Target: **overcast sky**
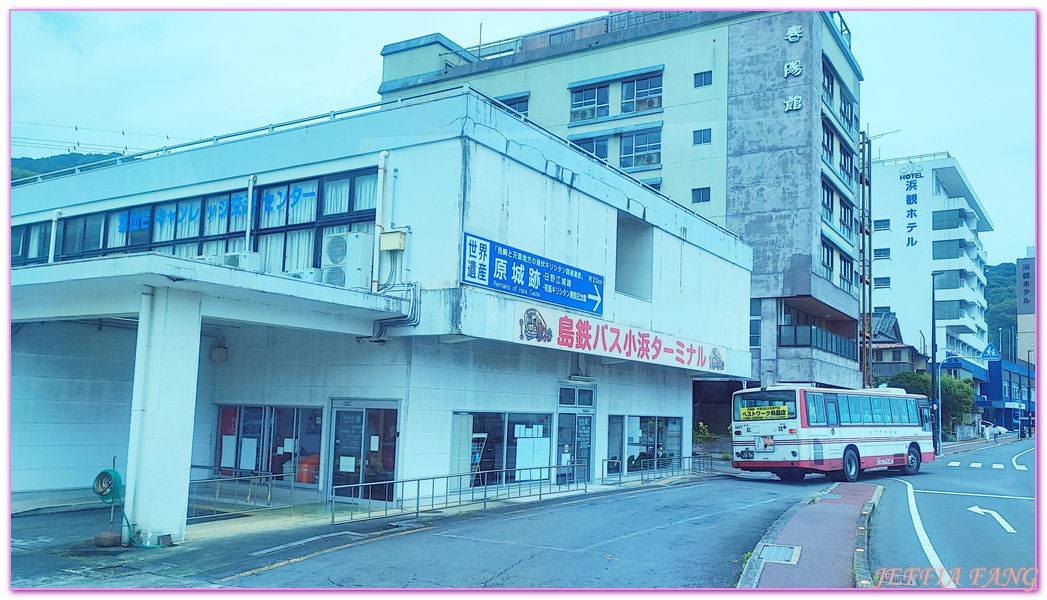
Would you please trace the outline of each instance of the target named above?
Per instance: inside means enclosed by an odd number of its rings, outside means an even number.
[[[386,44],[438,32],[467,47],[483,41],[493,41],[597,16],[606,12],[530,11],[526,12],[402,11],[389,12],[113,11],[95,12],[11,12],[11,155],[41,157],[74,150],[84,152],[139,151],[375,102],[382,75],[381,48]],[[899,130],[874,140],[874,157],[891,158],[948,151],[956,158],[995,224],[995,232],[982,234],[991,264],[1015,261],[1034,243],[1035,163],[1035,13],[1030,10],[1005,12],[941,11],[842,11],[852,34],[852,49],[865,76],[861,88],[861,126],[873,135]]]

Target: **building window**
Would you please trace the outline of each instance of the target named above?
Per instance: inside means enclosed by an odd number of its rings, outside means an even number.
[[[529,96],[521,98],[503,101],[506,106],[524,116],[527,116],[529,104]]]
[[[892,350],[892,354],[891,359],[892,362],[902,362],[902,352],[899,348],[894,350]]]
[[[750,299],[750,338],[749,342],[750,348],[759,348],[761,345],[761,301],[758,299]]]
[[[692,204],[705,203],[710,201],[711,197],[711,188],[707,187],[697,188],[692,189]]]
[[[891,248],[877,248],[873,250],[873,256],[874,260],[885,259],[891,259]]]
[[[853,107],[853,103],[845,98],[842,98],[840,106],[841,118],[843,120],[844,124],[849,126],[853,124],[853,115],[854,111]]]
[[[575,40],[575,30],[573,29],[557,32],[550,34],[549,43],[550,46],[554,46]]]
[[[833,162],[834,143],[835,137],[832,128],[827,124],[823,122],[823,135],[822,140],[823,158],[828,165],[832,166]]]
[[[571,122],[577,122],[609,115],[609,85],[602,85],[572,91],[571,116]]]
[[[834,210],[834,191],[831,185],[823,179],[822,184],[822,216],[825,221],[831,224]]]
[[[840,206],[840,214],[839,223],[841,230],[848,239],[852,238],[853,232],[854,221],[853,216],[853,209],[851,205],[845,202],[841,201]]]
[[[882,219],[880,220],[873,220],[873,230],[876,231],[891,230],[890,219]]]
[[[693,133],[693,144],[698,145],[711,144],[711,128],[706,129],[696,130]]]
[[[834,95],[834,77],[831,68],[827,65],[823,65],[823,95],[829,100],[830,106]]]
[[[879,277],[874,279],[874,288],[880,289],[891,288],[891,282],[890,277]]]
[[[660,130],[639,133],[622,135],[621,142],[620,168],[640,167],[660,164]]]
[[[585,387],[561,386],[559,389],[559,398],[558,402],[559,406],[574,406],[592,408],[595,404],[595,388]]]
[[[850,292],[853,284],[853,278],[854,274],[853,267],[853,261],[852,261],[841,256],[840,261],[840,287]]]
[[[712,71],[703,71],[705,72],[695,73],[694,76],[694,87],[696,88],[708,86],[712,86]]]
[[[841,154],[840,166],[842,178],[849,183],[853,181],[853,154],[849,151],[841,144],[840,150]]]
[[[953,229],[958,228],[962,220],[959,209],[950,209],[952,210],[934,211],[932,214],[932,230]]]
[[[873,356],[872,358],[874,362],[882,362],[883,358],[883,351],[881,350],[874,350],[873,352]]]
[[[890,306],[878,306],[873,308],[873,314],[883,314],[891,312]]]
[[[621,113],[640,112],[660,108],[662,104],[661,100],[662,90],[662,77],[661,74],[622,82],[622,94]]]
[[[590,139],[580,140],[573,142],[577,147],[605,162],[607,161],[608,155],[608,141],[606,137],[601,139]]]
[[[834,268],[834,252],[833,247],[829,244],[824,242],[822,243],[821,262],[822,267],[831,275]]]

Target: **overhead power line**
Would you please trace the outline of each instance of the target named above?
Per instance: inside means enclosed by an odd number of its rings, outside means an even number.
[[[76,131],[87,131],[139,136],[153,137],[171,140],[195,141],[195,138],[189,138],[176,136],[172,136],[168,134],[158,134],[131,132],[124,130],[113,130],[83,127],[76,125],[61,125],[11,120],[12,124],[19,124],[66,129],[70,129]]]

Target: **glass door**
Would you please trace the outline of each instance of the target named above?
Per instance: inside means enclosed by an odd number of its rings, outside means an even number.
[[[333,421],[333,458],[331,468],[331,481],[334,498],[345,497],[359,497],[359,487],[337,489],[337,486],[360,483],[363,465],[364,410],[335,410]]]
[[[367,408],[366,413],[366,438],[367,452],[364,464],[363,483],[370,484],[395,480],[397,409],[385,409]],[[390,501],[394,499],[392,485],[371,485],[364,488],[365,497],[375,500]]]
[[[592,415],[570,413],[558,413],[558,426],[556,456],[556,465],[560,467],[572,467],[557,469],[556,478],[557,484],[566,484],[589,480],[591,454]]]
[[[330,474],[334,498],[358,498],[383,501],[395,500],[392,485],[359,485],[338,489],[339,486],[358,484],[378,484],[395,481],[396,463],[397,425],[398,409],[361,407],[357,408],[344,408],[334,407],[333,413],[332,448]]]

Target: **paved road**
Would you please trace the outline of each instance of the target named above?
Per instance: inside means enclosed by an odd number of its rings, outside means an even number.
[[[873,474],[886,489],[874,517],[870,538],[870,560],[873,573],[880,571],[880,586],[913,587],[941,587],[950,583],[961,588],[1026,588],[1035,582],[1035,516],[1035,465],[1032,439],[944,456],[932,463],[925,464],[920,475],[908,479]],[[916,509],[916,521],[925,531],[922,538],[910,507],[910,492],[906,482],[912,486],[912,502]],[[942,568],[950,575],[938,577]]]
[[[74,587],[97,588],[129,587],[366,588],[731,588],[737,583],[744,555],[752,550],[771,524],[797,501],[812,497],[831,483],[825,477],[811,477],[799,484],[786,484],[766,475],[720,476],[696,482],[622,490],[421,521],[394,534],[374,537],[345,533],[267,552],[271,548],[315,535],[317,531],[259,533],[179,544],[175,549],[94,551],[84,542],[72,553],[52,544],[50,551],[23,541],[27,549],[13,553],[13,587]],[[38,528],[18,526],[31,535],[47,528],[42,516]]]

